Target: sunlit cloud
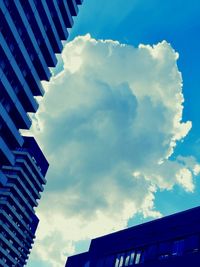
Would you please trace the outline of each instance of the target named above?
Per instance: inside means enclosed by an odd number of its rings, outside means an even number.
[[[141,45],[137,48],[109,40],[105,41],[92,39],[89,35],[77,38],[66,45],[62,55],[64,70],[52,78],[50,83],[45,83],[46,94],[40,105],[40,109],[34,120],[33,131],[44,151],[50,163],[47,188],[39,207],[40,224],[37,234],[37,238],[32,257],[38,257],[42,260],[49,262],[50,266],[58,267],[63,266],[67,256],[75,251],[77,242],[113,231],[126,226],[129,219],[139,212],[146,217],[158,217],[162,215],[154,207],[155,192],[158,188],[170,190],[175,185],[180,185],[184,190],[192,192],[195,186],[192,178],[200,172],[200,167],[194,158],[179,157],[171,161],[176,144],[186,136],[191,128],[191,122],[182,122],[182,115],[184,98],[182,92],[182,78],[177,66],[178,55],[168,43],[164,41],[153,46]]]

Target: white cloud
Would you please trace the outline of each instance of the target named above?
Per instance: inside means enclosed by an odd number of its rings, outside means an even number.
[[[48,186],[39,207],[40,224],[33,255],[49,262],[50,266],[63,266],[67,254],[71,254],[75,250],[76,242],[125,227],[129,219],[138,212],[142,212],[144,216],[159,217],[160,213],[154,209],[154,194],[157,188],[170,189],[177,183],[187,191],[194,191],[193,176],[199,173],[200,167],[195,159],[181,157],[173,161],[168,158],[173,154],[176,143],[186,136],[191,127],[191,122],[182,122],[183,99],[182,90],[182,79],[176,63],[178,55],[168,43],[164,41],[152,47],[147,45],[141,45],[137,48],[112,41],[97,41],[87,35],[78,38],[66,45],[63,53],[64,71],[52,78],[51,83],[44,83],[47,92],[42,102],[33,127],[33,132],[42,145],[51,166],[48,175]]]
[[[194,189],[194,185],[192,179],[192,174],[187,168],[184,168],[180,169],[179,173],[176,174],[176,177],[179,184],[183,186],[183,188],[187,191],[191,191],[191,193]]]

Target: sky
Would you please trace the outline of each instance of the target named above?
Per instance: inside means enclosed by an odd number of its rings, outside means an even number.
[[[103,0],[99,1],[85,0],[70,32],[70,37],[59,60],[57,68],[53,70],[54,75],[49,83],[43,82],[46,93],[43,99],[40,99],[40,109],[33,119],[32,131],[50,163],[50,167],[47,176],[48,182],[36,212],[40,219],[34,246],[27,267],[63,267],[67,256],[86,251],[92,238],[199,205],[200,182],[199,177],[200,170],[199,99],[200,93],[198,86],[200,82],[199,68],[200,56],[200,22],[198,18],[200,11],[200,3],[196,0],[189,1],[169,0],[164,2],[157,0]]]

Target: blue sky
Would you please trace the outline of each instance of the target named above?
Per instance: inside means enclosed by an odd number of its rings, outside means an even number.
[[[52,166],[47,176],[48,183],[38,210],[41,221],[37,241],[27,267],[57,267],[62,266],[65,256],[86,250],[91,237],[146,221],[158,216],[169,214],[199,205],[199,192],[200,188],[199,175],[200,150],[199,93],[198,86],[200,82],[199,68],[200,56],[199,18],[200,6],[199,1],[170,1],[119,0],[101,1],[85,0],[70,35],[70,41],[79,36],[85,36],[88,32],[90,36],[80,38],[67,46],[63,54],[64,71],[48,85],[44,84],[47,92],[41,103],[42,108],[35,119],[34,132]],[[136,179],[133,185],[128,176],[129,170]],[[156,165],[154,161],[165,158],[165,164]],[[183,89],[180,85],[181,80],[178,71],[182,73]],[[184,104],[179,97],[183,92]],[[105,43],[97,40],[111,40]],[[65,84],[67,91],[61,91]],[[138,48],[139,44],[144,44],[143,48]],[[176,125],[172,122],[178,117]],[[119,44],[127,44],[124,48]],[[178,61],[175,51],[179,54]],[[109,218],[111,213],[114,221]],[[119,41],[118,45],[112,41]],[[61,69],[59,64],[57,72]],[[175,139],[175,145],[171,144]]]

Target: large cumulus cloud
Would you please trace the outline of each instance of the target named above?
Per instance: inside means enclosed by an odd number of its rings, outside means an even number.
[[[67,254],[75,251],[76,242],[126,226],[128,220],[139,211],[145,216],[157,217],[161,215],[154,207],[154,193],[159,188],[170,190],[175,184],[179,184],[187,191],[194,191],[193,177],[199,173],[199,166],[194,158],[190,157],[186,158],[180,156],[172,161],[170,158],[173,154],[176,144],[186,136],[191,127],[191,122],[182,122],[183,99],[182,90],[182,79],[177,67],[178,55],[168,43],[164,41],[154,46],[141,45],[137,48],[109,40],[105,41],[95,40],[87,35],[78,38],[67,44],[62,55],[64,66],[64,70],[51,79],[51,83],[45,83],[46,94],[40,105],[40,109],[36,117],[32,131],[43,148],[51,166],[48,175],[48,184],[39,208],[39,215],[41,219],[33,255],[37,254],[41,259],[46,260],[53,266],[62,266]]]

